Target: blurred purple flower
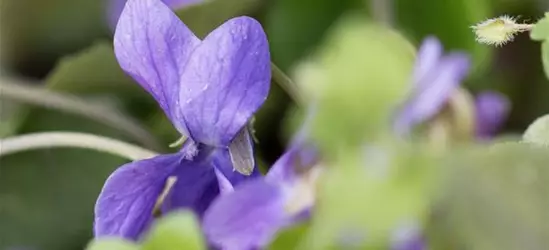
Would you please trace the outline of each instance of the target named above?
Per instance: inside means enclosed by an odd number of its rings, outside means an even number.
[[[107,14],[109,27],[113,30],[115,30],[117,23],[127,1],[129,0],[107,0]],[[179,9],[184,7],[190,5],[202,2],[205,0],[159,0],[168,6],[173,9]]]
[[[391,245],[391,250],[423,250],[427,249],[424,238],[423,237],[421,228],[415,224],[405,225],[398,227],[393,235]]]
[[[114,50],[120,66],[154,97],[178,131],[188,137],[180,152],[125,164],[115,171],[107,180],[96,203],[94,232],[97,237],[112,235],[137,240],[150,225],[155,204],[162,193],[169,177],[176,177],[176,181],[163,200],[161,211],[165,213],[178,208],[192,208],[200,217],[220,192],[227,192],[246,178],[260,175],[254,167],[252,140],[246,125],[251,117],[266,99],[270,84],[270,56],[266,36],[260,24],[252,18],[240,17],[229,20],[213,31],[202,42],[186,27],[168,7],[158,0],[131,0],[122,12],[114,37]],[[246,176],[234,171],[234,158],[240,159],[247,156],[247,164],[252,165],[253,172]]]
[[[316,179],[321,171],[316,151],[309,145],[305,143],[308,129],[307,125],[312,115],[309,113],[309,117],[299,133],[295,137],[288,151],[279,158],[265,177],[252,180],[235,188],[234,192],[219,196],[212,204],[205,214],[202,226],[208,241],[216,247],[223,249],[240,249],[238,250],[260,249],[268,245],[278,230],[309,218],[315,198],[314,192]]]
[[[469,58],[465,53],[455,52],[444,55],[442,46],[438,39],[434,37],[429,37],[424,40],[419,49],[412,78],[413,82],[412,92],[409,98],[398,113],[393,125],[396,133],[400,135],[404,135],[409,134],[413,127],[432,118],[440,112],[451,96],[453,92],[457,90],[468,73],[470,63]],[[503,120],[507,112],[508,104],[504,97],[493,92],[487,95],[481,94],[477,99],[477,134],[482,136],[493,135]]]
[[[508,99],[504,96],[496,92],[490,91],[480,92],[476,97],[475,103],[476,109],[476,126],[477,124],[476,132],[477,138],[484,139],[492,137],[497,131],[501,126],[510,109],[510,104]]]
[[[409,98],[404,104],[403,108],[399,112],[394,123],[394,130],[397,134],[402,135],[408,134],[413,127],[433,117],[443,108],[453,91],[455,91],[468,72],[469,66],[469,59],[467,55],[463,53],[454,52],[447,55],[442,55],[442,46],[436,37],[428,37],[423,42],[418,52],[413,73],[413,83],[412,92]]]

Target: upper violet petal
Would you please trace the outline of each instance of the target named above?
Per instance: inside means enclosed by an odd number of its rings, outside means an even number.
[[[443,49],[441,44],[439,40],[435,37],[430,36],[424,39],[418,51],[417,58],[415,63],[413,75],[414,83],[415,84],[414,88],[423,88],[425,84],[428,84],[428,81],[424,81],[420,80],[427,77],[432,70],[436,68],[442,56]]]
[[[115,29],[120,16],[128,0],[108,0],[107,7],[108,23],[110,28],[113,30]],[[179,9],[192,4],[198,3],[204,0],[159,0],[168,6],[173,9]]]
[[[196,141],[213,146],[222,146],[227,147],[236,134],[242,129],[251,117],[264,102],[268,94],[271,76],[270,69],[270,55],[266,36],[260,24],[254,19],[247,17],[238,17],[229,20],[209,34],[196,49],[181,78],[180,101],[181,111],[191,137]]]
[[[208,240],[214,245],[223,249],[228,250],[254,249],[265,246],[272,238],[275,235],[276,231],[287,224],[289,219],[284,209],[285,200],[282,190],[275,183],[266,182],[262,179],[256,179],[256,180],[244,183],[233,192],[218,197],[207,211],[202,224],[204,232]]]
[[[447,56],[443,57],[437,65],[437,67],[430,70],[429,74],[420,80],[426,83],[415,84],[422,87],[415,89],[410,98],[404,105],[404,106],[397,115],[394,125],[395,133],[403,135],[408,133],[414,126],[431,118],[441,110],[448,100],[450,96],[457,88],[468,72],[469,66],[469,59],[466,54],[458,53],[452,53]]]
[[[127,3],[120,17],[114,37],[114,48],[116,57],[122,69],[131,76],[147,91],[153,96],[178,130],[184,134],[188,134],[183,120],[176,116],[180,115],[179,92],[181,82],[180,75],[187,64],[191,54],[200,41],[165,4],[158,0],[132,0]]]
[[[105,236],[116,236],[136,240],[140,237],[141,233],[147,229],[152,220],[152,212],[158,197],[162,193],[167,179],[181,163],[182,159],[181,154],[173,154],[169,155],[162,155],[149,159],[132,162],[124,165],[116,170],[107,180],[99,196],[95,206],[95,213],[94,232],[96,237]]]
[[[504,96],[496,92],[489,91],[485,91],[478,94],[475,101],[476,109],[476,117],[477,127],[476,131],[479,138],[487,138],[491,137],[495,134],[502,124],[509,111],[510,107],[510,103],[508,99]]]

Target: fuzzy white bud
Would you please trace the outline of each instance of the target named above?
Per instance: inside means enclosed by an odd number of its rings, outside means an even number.
[[[522,32],[532,30],[530,29],[534,26],[530,24],[521,24],[516,22],[516,18],[509,16],[506,15],[495,18],[489,19],[471,27],[474,31],[476,36],[476,40],[481,43],[491,45],[500,46],[505,44],[513,40],[516,34]]]

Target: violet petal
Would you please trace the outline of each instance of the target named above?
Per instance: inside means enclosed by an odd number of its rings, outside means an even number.
[[[117,236],[137,240],[142,232],[147,229],[152,220],[152,211],[157,199],[163,190],[167,179],[182,162],[182,157],[179,153],[178,154],[162,155],[149,159],[131,162],[120,167],[108,178],[99,196],[95,206],[95,211],[94,232],[96,237],[105,236]]]
[[[442,45],[439,40],[435,37],[429,36],[423,40],[422,44],[418,51],[414,67],[413,76],[414,82],[414,88],[421,89],[425,87],[424,85],[428,84],[428,81],[423,81],[421,80],[427,78],[429,74],[431,74],[432,70],[436,68],[442,57],[443,49]]]
[[[178,130],[183,134],[188,134],[183,119],[176,117],[180,114],[179,91],[182,82],[180,76],[187,65],[191,54],[200,41],[165,4],[158,0],[133,0],[127,3],[120,17],[114,37],[114,48],[116,57],[122,69],[128,74],[153,96]]]
[[[469,67],[469,59],[466,54],[458,53],[452,53],[441,59],[436,68],[431,69],[430,73],[420,80],[426,83],[419,83],[415,85],[422,88],[415,89],[410,98],[405,104],[398,114],[394,126],[396,134],[407,134],[416,125],[430,119],[441,110],[448,100],[452,92],[456,90],[463,79],[466,75]]]
[[[267,38],[260,24],[254,19],[247,17],[238,17],[229,20],[209,34],[195,50],[180,80],[182,84],[179,94],[182,115],[191,137],[195,140],[213,146],[222,146],[227,147],[236,134],[241,130],[265,100],[269,91],[271,75],[270,70],[270,58]]]
[[[254,249],[263,246],[269,242],[278,230],[286,224],[288,218],[284,209],[284,204],[285,200],[281,189],[273,183],[267,182],[262,179],[257,179],[243,184],[233,192],[218,197],[212,204],[206,213],[203,222],[203,226],[204,232],[208,240],[214,245],[223,249],[229,250]]]
[[[510,109],[510,103],[508,99],[504,96],[496,92],[490,91],[486,91],[478,94],[475,101],[476,109],[476,117],[477,127],[476,131],[479,138],[488,138],[493,136],[501,126]]]
[[[196,159],[193,161],[188,161],[187,164],[183,164],[174,170],[173,174],[177,179],[170,192],[166,198],[162,208],[162,213],[167,213],[171,211],[184,208],[187,209],[192,209],[200,218],[214,199],[219,193],[219,183],[213,166],[209,160],[204,160]]]

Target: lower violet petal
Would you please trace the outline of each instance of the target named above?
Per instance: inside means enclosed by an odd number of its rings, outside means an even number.
[[[218,197],[207,211],[204,217],[203,224],[203,230],[208,240],[215,246],[227,250],[233,249],[244,250],[252,249],[266,245],[272,238],[279,229],[287,224],[289,218],[284,208],[285,202],[285,198],[282,191],[279,186],[261,179],[257,179],[243,184],[232,192]]]
[[[220,192],[217,178],[213,166],[209,160],[205,159],[195,159],[192,161],[184,161],[174,172],[176,180],[162,207],[162,212],[167,213],[172,210],[184,208],[191,208],[200,217],[201,217],[212,201]]]
[[[138,240],[142,232],[147,229],[153,218],[152,214],[156,201],[163,190],[167,179],[182,162],[182,158],[181,154],[171,154],[158,156],[149,159],[132,162],[124,165],[116,170],[107,180],[102,190],[96,203],[95,210],[94,232],[96,237],[107,236],[115,236],[122,237],[133,240]]]

